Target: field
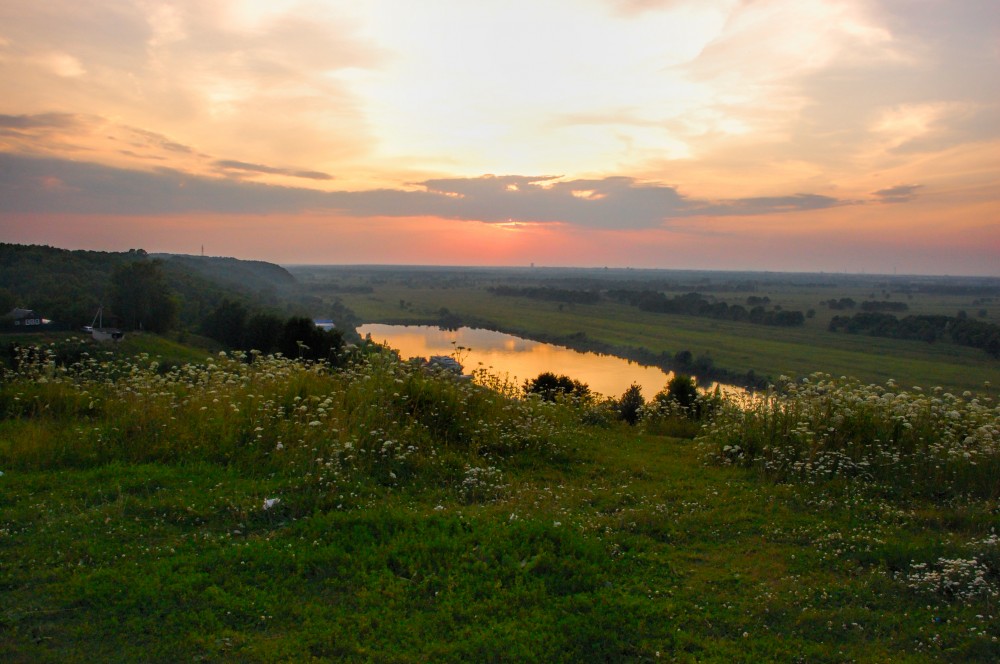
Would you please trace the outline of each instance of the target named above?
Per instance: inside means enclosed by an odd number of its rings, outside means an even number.
[[[818,371],[879,383],[892,379],[906,385],[939,386],[952,390],[984,390],[984,382],[1000,383],[1000,361],[980,350],[945,342],[933,343],[828,332],[830,318],[855,311],[835,311],[822,304],[830,299],[851,298],[859,304],[867,300],[903,302],[909,307],[905,314],[955,315],[960,310],[985,322],[1000,323],[1000,285],[994,280],[926,283],[927,278],[690,273],[620,270],[508,270],[425,268],[412,272],[388,268],[298,268],[291,268],[313,293],[331,303],[339,299],[364,322],[439,322],[442,308],[460,321],[538,339],[567,339],[576,335],[616,346],[672,355],[683,350],[709,355],[717,366],[739,373],[750,371],[775,379],[782,375],[803,377]],[[815,313],[800,327],[777,327],[683,315],[646,312],[604,297],[597,304],[577,304],[495,295],[487,288],[501,284],[587,290],[613,288],[654,288],[667,285],[674,294],[700,290],[723,302],[743,303],[748,296],[768,297],[772,306]]]
[[[652,408],[635,427],[618,421],[609,403],[523,399],[513,387],[481,373],[474,383],[428,372],[370,348],[339,369],[276,358],[219,355],[173,368],[152,354],[106,356],[89,350],[63,365],[58,344],[24,356],[0,387],[0,660],[19,662],[126,661],[786,661],[841,662],[996,661],[1000,656],[996,608],[1000,593],[1000,485],[1000,414],[990,397],[871,388],[818,376],[751,406],[723,405],[695,440],[673,436],[686,416]]]

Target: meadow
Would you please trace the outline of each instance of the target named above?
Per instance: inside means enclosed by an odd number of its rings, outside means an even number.
[[[1000,296],[986,295],[1000,292],[995,280],[971,285],[929,278],[851,277],[840,275],[779,275],[613,270],[525,270],[425,268],[417,272],[371,267],[302,267],[289,269],[318,297],[347,306],[363,322],[410,323],[441,323],[443,309],[447,310],[446,322],[492,329],[587,350],[596,343],[611,346],[623,354],[637,350],[651,356],[687,351],[712,358],[714,365],[741,374],[752,371],[773,381],[782,375],[804,378],[817,371],[878,383],[894,380],[904,385],[939,386],[952,391],[993,391],[985,383],[1000,384],[1000,361],[978,349],[945,342],[936,343],[829,332],[827,328],[833,316],[852,312],[829,309],[824,303],[831,299],[894,301],[907,304],[906,314],[956,315],[959,310],[988,323],[1000,323]],[[578,304],[496,295],[488,289],[494,285],[513,284],[595,291],[612,288],[661,288],[677,294],[701,290],[719,302],[745,303],[748,296],[767,297],[771,307],[814,312],[799,327],[780,327],[675,314],[651,313],[605,297],[593,304]]]
[[[577,399],[542,400],[482,371],[470,382],[402,361],[386,349],[361,345],[336,367],[273,356],[217,352],[187,363],[167,358],[155,335],[140,335],[130,352],[66,341],[24,350],[4,374],[0,394],[0,658],[6,661],[744,661],[995,661],[1000,658],[997,604],[1000,594],[1000,410],[991,395],[870,384],[819,375],[783,382],[751,402],[725,401],[695,425],[681,409],[648,404],[635,427],[618,421],[614,402]]]

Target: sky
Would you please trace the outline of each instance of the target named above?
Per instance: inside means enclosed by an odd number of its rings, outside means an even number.
[[[219,255],[289,264],[529,265],[1000,276],[1000,5],[994,0],[377,0],[351,1],[211,0],[7,0],[0,4],[0,241],[81,249]]]

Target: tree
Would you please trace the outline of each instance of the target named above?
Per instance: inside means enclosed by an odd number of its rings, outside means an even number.
[[[249,313],[246,307],[239,302],[228,299],[224,299],[220,305],[202,321],[201,328],[203,334],[223,344],[231,349],[243,348],[246,323]]]
[[[590,389],[586,384],[563,375],[556,375],[551,372],[543,372],[531,381],[525,381],[523,388],[525,394],[539,394],[545,401],[555,401],[560,394],[570,395],[580,398],[587,398],[590,394]]]
[[[179,304],[168,288],[162,269],[162,261],[142,259],[117,265],[111,276],[111,298],[112,310],[122,322],[123,327],[131,330],[140,329],[159,333],[166,332],[174,326],[176,322]]]
[[[314,360],[336,361],[338,355],[344,344],[342,333],[336,329],[328,331],[318,328],[311,319],[303,317],[292,317],[287,320],[284,326],[278,346],[279,350],[287,357]]]
[[[696,413],[698,397],[698,392],[695,380],[690,376],[683,374],[676,374],[668,383],[665,398],[673,401],[686,411],[691,417],[695,417]]]
[[[674,355],[673,360],[675,367],[679,369],[686,369],[692,366],[694,358],[690,350],[683,350],[678,352]]]
[[[265,354],[273,353],[278,349],[284,325],[279,317],[269,314],[255,314],[248,319],[245,328],[242,349],[247,350],[257,350]]]
[[[709,375],[710,375],[714,368],[714,362],[712,357],[707,353],[703,353],[695,358],[691,365],[692,372],[704,378]]]
[[[17,302],[15,295],[12,292],[5,288],[0,288],[0,315],[5,314],[15,307]]]
[[[633,384],[623,393],[618,405],[619,418],[631,425],[635,425],[638,421],[640,417],[640,410],[645,405],[645,401],[641,393],[641,388],[638,384]]]

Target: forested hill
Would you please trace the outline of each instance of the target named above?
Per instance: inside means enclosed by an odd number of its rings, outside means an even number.
[[[165,290],[175,303],[176,314],[181,324],[187,326],[195,325],[225,299],[239,299],[256,306],[284,308],[295,301],[296,280],[290,273],[275,264],[226,258],[163,255],[153,256],[138,248],[125,252],[74,251],[44,246],[0,243],[0,316],[15,307],[32,309],[62,326],[71,329],[90,323],[98,307],[104,305],[106,315],[119,313],[113,311],[114,297],[113,277],[117,271],[139,262],[156,263]]]
[[[274,292],[299,285],[296,278],[284,268],[276,264],[253,260],[242,260],[234,258],[165,254],[150,254],[151,257],[163,259],[168,265],[182,266],[186,270],[218,283],[227,285],[242,291],[253,292]]]

